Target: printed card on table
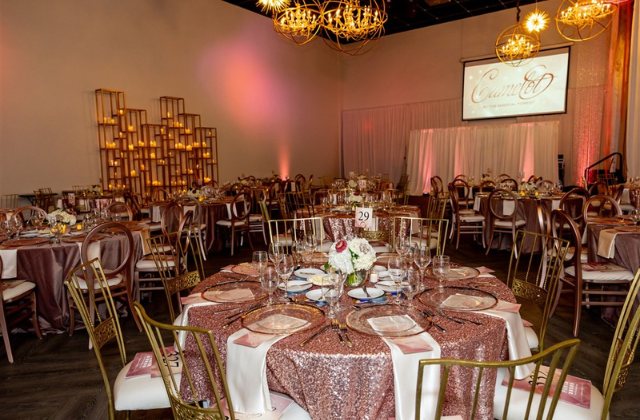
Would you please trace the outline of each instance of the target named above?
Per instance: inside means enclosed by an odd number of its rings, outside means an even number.
[[[355,227],[358,227],[370,230],[373,230],[374,226],[373,209],[371,208],[360,207],[356,207],[355,218]]]
[[[125,377],[128,378],[145,375],[149,375],[152,377],[160,377],[161,374],[156,362],[153,352],[138,352],[135,356]],[[166,357],[165,362],[173,374],[181,371],[181,363],[179,355],[172,346],[165,348]]]
[[[567,375],[560,395],[560,400],[584,408],[590,408],[591,392],[591,381],[571,375]],[[548,378],[548,366],[541,366],[536,386],[536,392],[541,394]],[[514,389],[518,389],[529,392],[532,384],[532,375],[527,378],[520,380],[515,380],[513,385]],[[550,396],[555,392],[557,382],[561,373],[561,369],[556,369],[554,375],[552,384],[550,388]],[[508,386],[508,377],[503,380],[502,385]]]

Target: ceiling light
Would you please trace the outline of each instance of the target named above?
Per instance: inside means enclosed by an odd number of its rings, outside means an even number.
[[[274,13],[273,18],[274,30],[283,36],[299,45],[306,44],[315,38],[321,27],[321,17],[320,8],[318,4],[312,1],[297,3],[295,5]]]
[[[549,17],[547,13],[536,8],[533,12],[531,12],[525,17],[524,22],[524,26],[527,31],[531,33],[539,33],[543,31],[548,27]]]
[[[527,62],[538,54],[540,47],[540,41],[536,32],[527,32],[524,25],[520,24],[520,8],[517,4],[516,24],[507,28],[498,35],[495,46],[495,51],[498,58],[504,63],[516,67],[521,65]]]
[[[610,26],[612,15],[616,12],[617,6],[614,2],[602,0],[563,0],[558,10],[555,18],[558,31],[565,39],[573,41],[582,41],[594,38],[606,30]]]
[[[258,0],[257,4],[263,12],[276,12],[280,11],[290,5],[290,0]]]

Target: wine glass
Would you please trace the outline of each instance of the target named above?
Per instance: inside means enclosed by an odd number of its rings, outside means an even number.
[[[431,261],[430,250],[429,246],[415,246],[412,250],[413,261],[419,269],[420,279],[422,281],[424,277],[424,273]]]
[[[284,291],[284,296],[286,301],[288,295],[288,281],[294,270],[295,262],[291,254],[282,254],[280,260],[275,264],[275,268],[278,275]]]
[[[421,286],[421,274],[416,270],[411,268],[407,270],[406,280],[402,284],[402,290],[405,295],[407,299],[409,308],[413,308],[413,299],[420,290]]]
[[[277,287],[279,281],[279,277],[274,268],[270,266],[266,266],[260,278],[262,288],[268,293],[268,298],[267,305],[269,306],[273,304],[273,293]]]
[[[326,316],[330,319],[336,318],[339,310],[339,301],[343,293],[344,289],[344,281],[346,277],[340,272],[335,272],[330,275],[331,280],[331,284],[328,288],[324,290],[324,297],[325,301],[329,304],[329,310]]]
[[[40,213],[36,213],[30,220],[30,224],[37,230],[41,229],[45,219],[44,215]]]
[[[439,282],[439,289],[442,291],[444,287],[443,283],[449,271],[450,267],[450,257],[445,255],[438,255],[433,258],[432,262],[432,266],[433,274],[438,278]]]
[[[410,243],[407,237],[405,236],[398,236],[396,242],[395,246],[397,254],[402,258],[406,258],[410,251]]]
[[[400,304],[400,291],[402,282],[405,276],[405,267],[404,258],[399,256],[393,256],[389,258],[387,267],[389,275],[393,281],[396,288],[395,304]]]
[[[269,259],[274,265],[275,266],[279,262],[281,258],[284,254],[283,252],[284,248],[279,242],[272,242],[269,246],[268,255]]]
[[[261,278],[265,269],[268,262],[268,257],[267,252],[263,251],[254,251],[252,254],[252,262],[255,267],[258,271]]]
[[[640,209],[636,208],[635,207],[632,211],[631,209],[630,216],[631,220],[633,221],[635,225],[640,225]]]
[[[24,227],[22,222],[19,217],[13,216],[12,216],[10,220],[11,225],[16,237],[18,237],[23,229]]]

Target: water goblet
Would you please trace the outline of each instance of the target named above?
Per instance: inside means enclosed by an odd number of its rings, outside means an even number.
[[[284,291],[284,296],[285,300],[288,300],[288,282],[293,272],[295,267],[295,263],[293,257],[288,254],[283,254],[279,261],[275,264],[275,268],[278,275]]]
[[[430,250],[429,246],[417,246],[412,249],[413,262],[415,263],[419,270],[420,277],[421,283],[424,277],[424,273],[431,261]]]
[[[278,242],[273,242],[269,245],[268,256],[270,260],[274,265],[275,266],[279,262],[281,258],[284,254],[284,247]]]
[[[344,281],[346,277],[340,272],[335,272],[330,275],[331,283],[328,288],[324,290],[324,297],[325,301],[329,304],[329,310],[326,316],[330,319],[336,318],[339,311],[339,301],[343,293],[344,289]]]
[[[273,293],[276,289],[279,282],[279,277],[275,269],[270,266],[266,266],[260,278],[261,285],[264,290],[268,293],[268,298],[267,305],[269,306],[273,304]]]
[[[438,255],[433,258],[432,262],[432,266],[433,274],[438,278],[439,284],[439,289],[441,292],[444,288],[444,281],[450,269],[450,257],[445,255]]]
[[[422,282],[421,281],[421,274],[416,270],[411,268],[407,270],[406,280],[402,284],[402,291],[406,297],[408,302],[407,306],[410,308],[413,308],[413,299],[416,294],[420,292]]]
[[[632,211],[631,209],[630,216],[631,220],[633,221],[635,225],[640,225],[640,209],[636,208],[635,207]]]
[[[400,295],[401,285],[406,273],[405,268],[405,262],[403,257],[398,256],[394,256],[389,258],[387,266],[389,275],[394,283],[396,290],[396,294],[394,303],[400,305]]]
[[[406,258],[409,253],[411,248],[410,243],[407,237],[405,236],[398,236],[396,240],[395,248],[398,255],[403,258]]]
[[[265,268],[268,262],[268,257],[267,252],[263,251],[254,251],[252,254],[252,262],[254,266],[257,270],[260,276],[261,278],[262,276]]]

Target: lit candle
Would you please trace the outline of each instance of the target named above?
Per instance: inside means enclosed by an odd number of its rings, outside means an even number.
[[[156,157],[156,156],[155,152],[151,152],[150,154],[150,158],[155,159]]]
[[[128,150],[132,151],[134,150],[134,146],[133,144],[129,144],[128,146]]]
[[[114,124],[115,123],[115,119],[113,118],[111,118],[110,121],[111,124]]]
[[[128,131],[132,132],[134,131],[134,127],[133,125],[129,125],[128,127]]]
[[[82,231],[83,229],[83,224],[81,223],[77,223],[76,226],[76,230],[78,231]]]
[[[191,133],[191,129],[187,128],[186,127],[185,132],[186,134],[190,134]]]
[[[136,170],[131,170],[130,173],[131,176],[134,177],[138,174],[137,173]]]
[[[103,117],[103,123],[107,123],[108,122],[108,118],[107,117]]]
[[[167,112],[166,115],[167,118],[171,118],[172,115],[171,112]]]
[[[191,145],[187,145],[186,148],[187,151],[192,151],[193,147]]]
[[[124,113],[124,109],[120,108],[119,110],[118,108],[118,113],[119,115],[123,115]]]
[[[150,146],[155,147],[156,147],[157,144],[156,141],[152,141],[154,140],[150,141]]]
[[[211,180],[211,178],[209,177],[205,177],[204,179],[205,183],[209,183]]]

